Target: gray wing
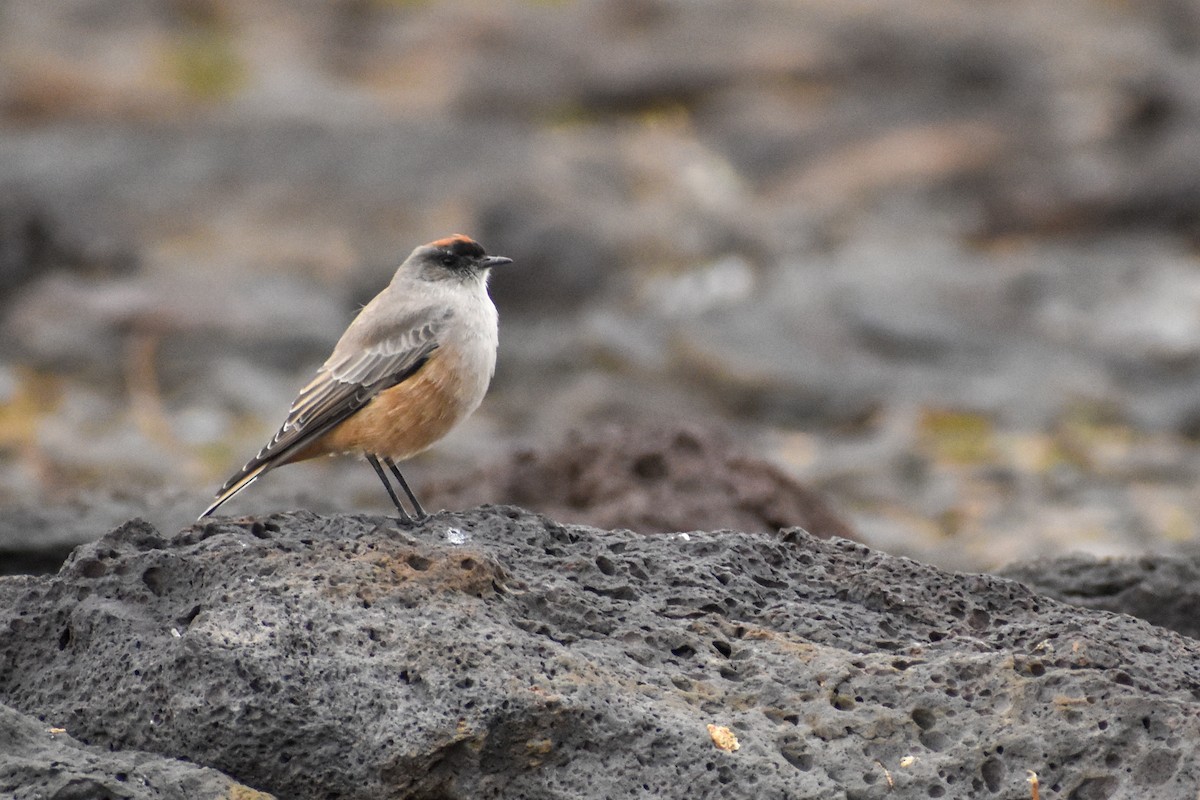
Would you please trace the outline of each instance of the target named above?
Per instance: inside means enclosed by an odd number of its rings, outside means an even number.
[[[310,444],[363,407],[377,394],[410,378],[420,370],[438,346],[439,335],[449,321],[451,314],[448,310],[438,318],[425,313],[411,316],[370,336],[351,338],[353,326],[312,380],[301,391],[291,407],[285,422],[267,445],[221,488],[218,498],[249,476],[281,463],[291,454]]]

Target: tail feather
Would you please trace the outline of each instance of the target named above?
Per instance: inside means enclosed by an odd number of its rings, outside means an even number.
[[[211,504],[199,516],[198,521],[208,517],[227,501],[251,484],[274,464],[269,463],[260,463],[252,469],[240,473],[223,486]]]

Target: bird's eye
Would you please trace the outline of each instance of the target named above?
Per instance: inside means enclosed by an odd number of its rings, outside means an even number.
[[[441,263],[443,266],[450,267],[454,266],[457,260],[456,256],[450,255],[442,256]]]

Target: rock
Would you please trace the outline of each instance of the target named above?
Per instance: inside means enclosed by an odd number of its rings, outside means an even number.
[[[564,525],[513,508],[485,507],[403,528],[383,517],[279,515],[259,520],[219,520],[168,536],[137,520],[76,551],[56,577],[0,579],[0,701],[63,726],[85,744],[185,758],[285,798],[641,797],[1029,797],[1025,771],[1036,770],[1045,796],[1175,798],[1194,793],[1200,767],[1191,756],[1200,740],[1200,643],[1135,619],[1063,604],[1000,577],[951,574],[840,539],[820,540],[794,529],[781,534],[709,533],[657,537]]]
[[[604,288],[605,280],[611,277],[610,267],[618,261],[618,253],[582,219],[572,219],[569,210],[580,216],[576,203],[565,205],[556,197],[514,197],[508,192],[485,206],[479,212],[477,236],[492,253],[520,252],[524,256],[511,269],[507,268],[492,281],[490,291],[499,307],[521,313],[532,313],[539,318],[559,314],[574,315],[585,302],[592,299]],[[596,193],[595,187],[589,187],[585,196]]]
[[[7,299],[10,294],[47,268],[62,259],[61,244],[57,239],[54,226],[45,215],[37,210],[8,200],[0,208],[0,297]]]
[[[796,7],[777,3],[737,6],[681,4],[654,0],[592,0],[567,6],[551,16],[526,7],[510,7],[506,24],[493,26],[481,58],[467,59],[466,76],[455,104],[464,114],[508,116],[591,114],[606,118],[658,111],[674,106],[697,107],[722,90],[756,84],[794,80],[797,74],[813,68],[822,48],[807,33],[813,19]],[[770,24],[756,13],[770,14]]]
[[[22,574],[55,572],[75,547],[95,538],[95,532],[76,524],[82,516],[84,522],[92,521],[82,514],[72,515],[64,509],[57,508],[44,511],[33,508],[12,508],[0,512],[0,574]]]
[[[569,433],[561,446],[550,450],[519,450],[501,462],[472,473],[431,483],[426,497],[431,507],[464,508],[484,502],[503,502],[534,508],[557,519],[604,528],[626,528],[647,534],[715,528],[766,532],[799,525],[819,537],[856,538],[850,526],[836,516],[818,495],[769,462],[739,451],[728,435],[697,425],[611,425]]]
[[[1078,606],[1131,615],[1193,638],[1200,637],[1200,555],[1155,554],[1132,558],[1100,558],[1078,555],[1061,557],[1049,561],[1017,563],[1006,567],[1000,574],[1025,584],[1035,591]]]
[[[12,503],[0,508],[0,575],[56,573],[77,545],[94,541],[107,530],[134,516],[144,517],[163,527],[174,529],[192,522],[204,505],[204,497],[181,491],[151,491],[132,493],[93,490],[55,499],[55,503]]]
[[[10,193],[0,201],[0,302],[7,303],[16,292],[30,281],[49,271],[59,270],[106,276],[133,271],[137,261],[131,253],[115,251],[110,244],[98,241],[83,242],[81,237],[36,201]]]
[[[191,275],[158,282],[142,278],[100,281],[85,276],[58,274],[32,284],[23,292],[20,304],[6,317],[0,330],[15,343],[13,348],[25,363],[56,370],[71,369],[110,379],[135,359],[138,345],[149,341],[155,353],[162,350],[165,376],[171,385],[192,377],[191,367],[234,350],[233,342],[254,342],[253,358],[274,367],[295,365],[336,340],[355,312],[322,289],[297,280],[270,279],[246,283],[236,297],[230,297]]]
[[[0,792],[14,800],[39,800],[44,797],[59,800],[163,800],[167,798],[225,798],[231,800],[271,800],[271,796],[237,783],[215,771],[179,760],[136,751],[110,752],[102,748],[82,745],[65,731],[0,704]]]

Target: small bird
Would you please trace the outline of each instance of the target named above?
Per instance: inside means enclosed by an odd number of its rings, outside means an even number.
[[[494,373],[498,340],[498,315],[486,289],[491,268],[512,263],[508,257],[488,256],[482,247],[467,236],[457,234],[416,248],[397,270],[389,285],[363,308],[338,341],[332,353],[293,402],[285,422],[268,444],[220,489],[211,505],[199,517],[205,518],[272,468],[325,455],[362,454],[375,471],[403,520],[411,520],[384,471],[385,464],[412,505],[417,520],[427,516],[396,464],[428,448],[479,407]]]

